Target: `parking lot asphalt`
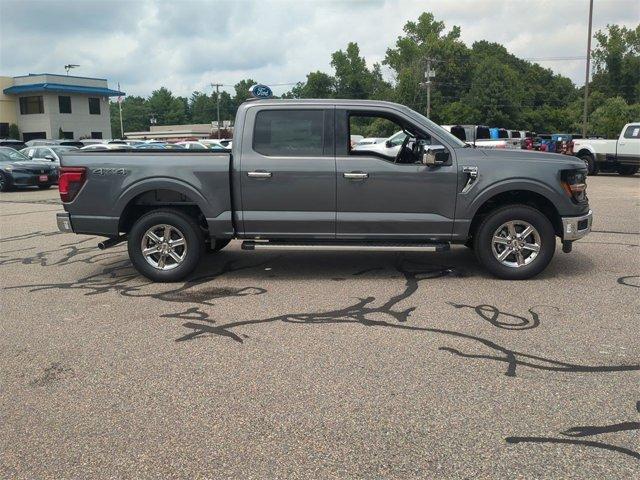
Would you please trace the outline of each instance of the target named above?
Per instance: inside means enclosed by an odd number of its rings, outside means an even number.
[[[237,242],[206,259],[187,283],[153,284],[136,274],[122,245],[103,251],[96,249],[98,238],[57,233],[54,213],[61,210],[56,191],[27,190],[0,194],[0,478],[638,478],[640,474],[640,179],[602,175],[590,178],[588,191],[595,217],[594,232],[563,255],[559,243],[551,266],[534,280],[515,282],[496,280],[481,271],[471,252],[462,246],[443,254],[350,253],[241,251]]]

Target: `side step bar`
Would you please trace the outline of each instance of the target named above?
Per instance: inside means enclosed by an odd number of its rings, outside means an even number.
[[[312,250],[329,251],[392,251],[425,252],[439,252],[446,251],[450,249],[449,243],[421,243],[393,242],[365,243],[343,242],[282,242],[245,240],[240,247],[244,250],[304,250],[308,251]]]

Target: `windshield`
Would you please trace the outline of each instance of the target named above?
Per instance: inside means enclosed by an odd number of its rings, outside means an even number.
[[[459,139],[443,128],[426,117],[408,108],[405,110],[415,119],[419,122],[427,126],[436,136],[441,138],[447,141],[447,143],[451,144],[458,147],[465,147],[467,144]]]
[[[23,154],[11,148],[5,147],[0,147],[0,161],[27,161],[30,159]]]

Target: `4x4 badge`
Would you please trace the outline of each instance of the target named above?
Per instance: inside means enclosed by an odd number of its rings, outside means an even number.
[[[96,175],[123,175],[121,176],[127,175],[128,171],[126,169],[122,168],[97,168],[92,170],[92,173]]]

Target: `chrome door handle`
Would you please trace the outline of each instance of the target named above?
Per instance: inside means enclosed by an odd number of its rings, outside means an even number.
[[[366,179],[369,177],[369,173],[359,172],[347,172],[343,173],[344,178],[351,179]]]
[[[268,178],[272,177],[272,173],[271,172],[261,171],[251,171],[247,172],[248,177],[257,178]]]

